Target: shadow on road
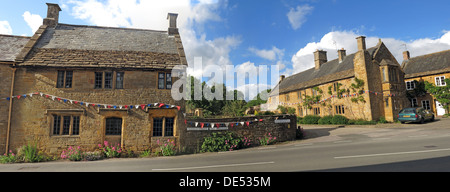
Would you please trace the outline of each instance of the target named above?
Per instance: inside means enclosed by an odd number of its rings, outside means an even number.
[[[391,163],[381,164],[362,166],[351,167],[331,169],[319,170],[314,170],[314,172],[450,172],[450,156],[445,156],[447,157],[442,157],[426,159]]]
[[[308,139],[320,137],[327,136],[329,136],[331,131],[332,131],[338,128],[334,127],[335,128],[323,128],[305,129],[303,130],[304,134],[304,138],[302,139]]]

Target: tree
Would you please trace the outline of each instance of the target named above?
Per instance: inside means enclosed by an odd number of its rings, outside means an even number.
[[[433,95],[436,99],[438,101],[441,103],[447,114],[449,112],[450,96],[450,79],[444,79],[444,80],[446,84],[445,86],[436,86],[433,84],[429,82],[425,82],[425,88],[427,92]]]

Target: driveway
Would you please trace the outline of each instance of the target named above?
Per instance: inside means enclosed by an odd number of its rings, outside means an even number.
[[[423,124],[415,123],[409,123],[403,124],[397,123],[393,123],[370,125],[300,125],[304,130],[305,138],[299,142],[303,143],[328,142],[349,142],[350,137],[355,140],[371,138],[371,139],[380,139],[378,140],[406,137],[418,137],[431,134],[440,134],[444,132],[450,132],[450,118],[436,118],[436,120],[432,122],[427,122]]]

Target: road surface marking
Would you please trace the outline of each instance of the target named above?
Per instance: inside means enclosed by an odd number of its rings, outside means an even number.
[[[341,140],[343,141],[338,141],[332,142],[336,144],[339,143],[349,143],[353,141],[349,140]]]
[[[407,136],[411,138],[416,137],[424,137],[429,135],[410,135],[412,136]]]
[[[446,151],[450,151],[450,148],[447,148],[443,149],[428,150],[414,151],[400,152],[386,153],[370,154],[364,155],[360,155],[346,156],[334,157],[334,159],[340,159],[353,158],[370,157],[379,156],[396,155],[408,154],[423,153],[433,152]]]
[[[152,169],[152,171],[168,171],[181,170],[198,169],[211,168],[228,167],[243,166],[260,165],[267,164],[271,164],[276,163],[272,161],[270,162],[262,162],[248,163],[234,164],[216,165],[205,166],[189,167],[172,168],[160,169]]]

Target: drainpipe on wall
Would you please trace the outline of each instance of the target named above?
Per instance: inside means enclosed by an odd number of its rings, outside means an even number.
[[[4,153],[8,154],[9,152],[10,135],[11,127],[12,108],[13,100],[13,92],[14,88],[15,74],[16,70],[15,66],[15,62],[13,65],[12,72],[12,79],[11,88],[9,104],[9,108],[8,123],[6,139],[6,152]]]

